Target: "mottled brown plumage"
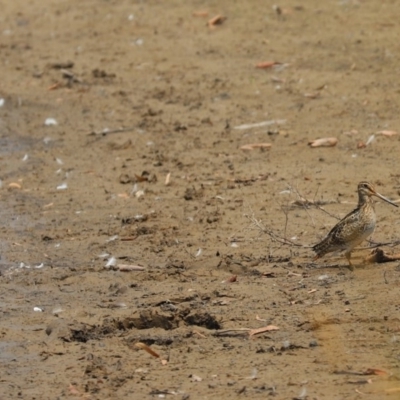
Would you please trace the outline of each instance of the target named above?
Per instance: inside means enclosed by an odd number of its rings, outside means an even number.
[[[360,182],[358,185],[358,207],[348,214],[336,225],[335,225],[324,239],[313,247],[316,254],[315,260],[329,253],[337,251],[345,251],[345,255],[350,265],[352,265],[351,260],[351,253],[355,247],[372,234],[375,228],[376,222],[376,218],[373,201],[370,196],[375,196],[397,207],[399,206],[378,193],[372,184],[367,182]]]

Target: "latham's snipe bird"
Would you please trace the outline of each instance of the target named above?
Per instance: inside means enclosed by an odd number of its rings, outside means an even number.
[[[328,253],[345,250],[345,255],[351,267],[351,253],[355,247],[372,234],[375,228],[376,222],[376,216],[373,203],[371,196],[375,196],[397,207],[399,206],[377,192],[372,184],[364,181],[358,184],[358,207],[352,211],[343,218],[339,223],[335,225],[324,239],[319,243],[312,247],[316,254],[314,261]]]

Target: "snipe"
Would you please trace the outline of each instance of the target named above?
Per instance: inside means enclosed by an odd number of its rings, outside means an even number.
[[[314,261],[328,253],[345,250],[345,255],[351,267],[351,253],[355,247],[372,234],[375,228],[376,222],[376,216],[373,203],[371,196],[375,196],[397,207],[399,206],[377,192],[372,184],[367,182],[360,182],[358,185],[358,207],[348,214],[336,225],[335,225],[324,239],[313,247],[316,254]]]

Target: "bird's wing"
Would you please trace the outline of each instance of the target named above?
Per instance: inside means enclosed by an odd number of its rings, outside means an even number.
[[[333,238],[338,244],[341,243],[346,244],[350,240],[352,240],[353,234],[357,231],[353,229],[352,230],[351,226],[358,223],[359,219],[358,216],[359,210],[356,208],[345,216],[340,222],[333,227],[327,236]]]

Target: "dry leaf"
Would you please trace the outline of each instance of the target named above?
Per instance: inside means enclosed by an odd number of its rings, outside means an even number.
[[[208,21],[208,25],[210,28],[214,28],[217,25],[221,25],[226,19],[227,18],[221,15],[216,15]]]
[[[259,69],[265,69],[270,68],[277,64],[281,64],[279,62],[273,61],[264,61],[266,62],[261,62],[256,64],[255,67]]]
[[[338,141],[337,138],[333,137],[328,137],[330,138],[322,138],[310,141],[308,142],[309,146],[313,148],[320,147],[332,147],[336,145]]]
[[[359,379],[355,380],[352,379],[345,381],[349,384],[359,385],[370,384],[372,383],[372,380],[370,379]],[[359,391],[359,393],[363,393],[361,392]]]
[[[209,14],[209,12],[205,10],[200,10],[199,11],[195,11],[191,14],[194,16],[199,17],[207,17]]]
[[[376,133],[377,134],[378,134],[389,137],[393,136],[398,134],[398,132],[389,130],[383,130]]]
[[[191,376],[190,374],[191,381],[194,382],[201,382],[202,380],[202,378],[194,374],[192,374]]]
[[[364,142],[360,141],[357,143],[357,149],[359,149],[366,148],[366,144]]]
[[[63,85],[59,82],[58,82],[54,84],[53,84],[46,89],[49,90],[49,91],[57,89]]]
[[[11,188],[21,189],[21,185],[15,182],[13,182],[9,184],[8,187]]]
[[[257,148],[260,148],[267,149],[271,148],[272,144],[268,143],[254,143],[252,144],[247,144],[240,147],[241,150],[253,150]]]
[[[76,396],[81,395],[81,393],[74,385],[70,384],[69,387],[69,391],[71,395],[75,395]]]
[[[228,279],[221,282],[222,283],[230,283],[237,282],[237,275],[234,275],[232,276]]]
[[[141,342],[139,342],[135,344],[135,347],[145,350],[147,352],[151,355],[157,358],[160,358],[160,355],[145,344]]]
[[[358,131],[354,129],[350,131],[346,131],[342,133],[345,135],[351,136],[353,135],[357,135],[358,133]]]
[[[129,236],[124,237],[121,237],[120,240],[123,241],[132,241],[136,239],[138,237],[136,236]]]
[[[269,120],[256,123],[246,124],[239,125],[234,127],[234,129],[244,130],[247,129],[257,128],[274,125],[276,124],[277,125],[285,124],[286,122],[286,120],[282,120],[278,119],[276,120]]]
[[[400,392],[400,387],[396,387],[396,388],[385,389],[385,393],[393,393]]]
[[[362,373],[365,375],[385,375],[388,373],[385,371],[380,369],[372,368],[368,368],[367,370]]]
[[[148,176],[144,175],[144,176],[142,175],[140,176],[136,174],[134,174],[135,177],[137,182],[147,182],[148,180]]]
[[[171,173],[170,171],[166,176],[165,182],[165,186],[169,186],[170,185],[170,181]]]
[[[273,325],[269,325],[261,328],[253,329],[249,331],[249,336],[251,337],[258,334],[266,332],[271,331],[279,330],[279,327]]]
[[[284,15],[288,15],[293,13],[293,9],[291,8],[285,8],[281,9],[281,14]]]
[[[302,96],[309,98],[314,99],[320,96],[320,92],[314,92],[312,93],[306,93]]]
[[[130,271],[142,271],[146,268],[145,267],[134,265],[118,264],[117,267],[119,271],[129,272]]]
[[[193,330],[192,333],[195,334],[196,334],[203,338],[208,338],[206,336],[196,330]]]

